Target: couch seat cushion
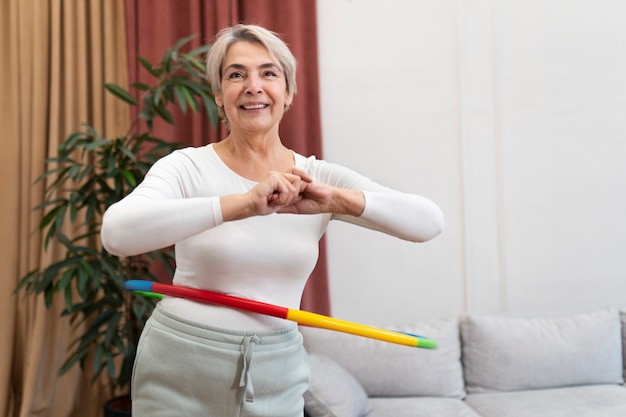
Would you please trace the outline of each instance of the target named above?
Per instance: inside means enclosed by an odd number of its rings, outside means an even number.
[[[626,388],[618,385],[591,385],[587,386],[501,393],[469,394],[465,401],[484,417],[572,417],[621,417],[626,416]]]
[[[370,403],[372,407],[372,412],[366,417],[480,417],[460,399],[444,398],[414,397],[398,398],[386,397],[370,398]]]

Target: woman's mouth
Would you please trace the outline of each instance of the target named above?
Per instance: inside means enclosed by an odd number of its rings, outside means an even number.
[[[245,110],[251,110],[262,109],[268,107],[268,105],[266,104],[246,104],[248,105],[243,105],[239,107]]]

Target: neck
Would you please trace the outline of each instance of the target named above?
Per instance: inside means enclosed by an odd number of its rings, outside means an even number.
[[[241,156],[254,155],[257,157],[265,155],[270,156],[278,150],[285,149],[278,134],[273,132],[249,134],[245,132],[241,132],[231,131],[227,137],[223,142],[226,147],[232,152]]]
[[[253,136],[244,136],[231,132],[227,138],[222,141],[215,144],[214,147],[220,157],[229,167],[232,170],[244,177],[256,181],[264,179],[270,171],[286,172],[294,166],[294,160],[292,152],[283,145],[278,135],[268,136],[261,135]]]

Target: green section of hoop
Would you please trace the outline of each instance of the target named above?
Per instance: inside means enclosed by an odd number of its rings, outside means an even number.
[[[164,296],[165,295],[156,293],[152,292],[146,291],[135,290],[137,291],[133,291],[133,293],[144,296],[150,298],[162,299]]]

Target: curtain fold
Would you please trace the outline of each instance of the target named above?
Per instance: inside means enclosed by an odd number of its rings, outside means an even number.
[[[19,122],[14,112],[7,111],[19,105],[15,100],[19,95],[19,89],[16,81],[19,73],[18,56],[18,49],[11,46],[11,40],[16,38],[17,29],[15,23],[18,15],[16,5],[6,2],[0,2],[0,49],[4,52],[5,64],[0,66],[0,81],[3,86],[3,94],[7,99],[3,98],[0,102],[0,122],[3,127],[2,142],[3,150],[0,154],[0,174],[4,180],[0,184],[0,189],[3,196],[0,200],[0,226],[4,232],[0,238],[0,246],[5,258],[0,264],[0,276],[9,278],[0,280],[0,315],[5,335],[0,341],[0,413],[7,416],[12,416],[16,393],[12,390],[12,365],[16,354],[13,344],[17,332],[16,319],[17,300],[12,294],[19,268],[19,240],[20,233],[19,220],[19,172],[20,166],[17,160],[20,150],[20,143],[17,139],[19,134]]]
[[[192,47],[211,42],[215,34],[224,27],[238,23],[249,23],[258,24],[280,34],[289,45],[298,62],[298,91],[291,109],[286,113],[281,125],[280,135],[285,145],[302,154],[322,157],[317,48],[316,0],[293,1],[277,0],[189,0],[182,2],[175,0],[163,0],[156,2],[149,0],[126,0],[129,48],[129,71],[131,82],[149,82],[149,75],[138,62],[138,57],[146,58],[151,62],[160,61],[162,53],[178,39],[195,34],[199,36],[193,40]],[[203,114],[192,114],[174,125],[155,123],[155,134],[164,139],[199,146],[223,139],[228,133],[223,125],[216,131]],[[302,308],[324,314],[330,314],[325,245],[324,239],[320,246],[320,259],[307,285],[302,301]],[[182,114],[175,114],[176,120],[181,120]]]
[[[127,86],[126,38],[123,0],[90,0],[75,2],[56,0],[3,0],[0,5],[0,43],[7,59],[0,69],[0,80],[5,88],[0,113],[3,128],[0,167],[4,179],[0,184],[3,233],[0,242],[5,258],[1,265],[0,309],[6,337],[0,339],[0,412],[7,416],[92,417],[100,416],[104,398],[111,394],[102,380],[92,386],[90,371],[83,372],[77,367],[62,377],[58,376],[58,370],[66,357],[68,347],[75,336],[75,330],[68,320],[59,319],[64,300],[60,299],[47,311],[41,299],[12,293],[19,279],[31,270],[64,255],[55,247],[43,254],[41,236],[35,232],[42,213],[31,209],[43,200],[43,184],[32,185],[45,168],[45,159],[55,153],[56,149],[69,133],[79,130],[85,121],[108,136],[124,132],[129,124],[128,107],[105,95],[103,84],[108,81]]]

